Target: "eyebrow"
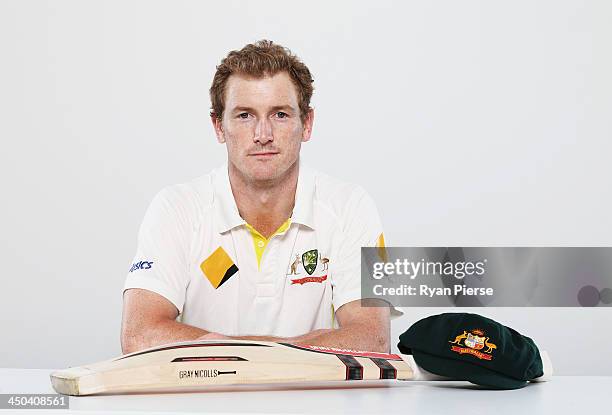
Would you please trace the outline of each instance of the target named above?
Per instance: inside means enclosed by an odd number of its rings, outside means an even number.
[[[284,111],[295,111],[295,109],[290,105],[286,104],[284,105],[280,105],[271,107],[270,112],[279,111],[283,110]],[[239,106],[232,109],[232,112],[243,112],[241,111],[250,112],[255,112],[257,111],[253,108],[245,106]]]

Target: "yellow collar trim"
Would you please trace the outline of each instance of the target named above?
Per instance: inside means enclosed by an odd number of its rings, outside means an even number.
[[[256,255],[258,264],[258,270],[260,269],[260,265],[263,254],[268,243],[271,238],[278,234],[285,232],[290,226],[291,222],[291,218],[289,218],[268,238],[267,238],[260,234],[254,227],[247,223],[245,223],[247,228],[250,232],[252,237]]]

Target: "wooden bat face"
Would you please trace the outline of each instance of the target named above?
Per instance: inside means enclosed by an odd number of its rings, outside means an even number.
[[[70,395],[86,395],[100,393],[152,392],[205,389],[209,385],[220,385],[260,384],[311,381],[341,381],[387,379],[410,380],[413,376],[412,368],[399,355],[338,349],[316,346],[237,340],[208,340],[177,343],[148,349],[106,361],[59,371],[51,373],[51,382],[57,392]]]

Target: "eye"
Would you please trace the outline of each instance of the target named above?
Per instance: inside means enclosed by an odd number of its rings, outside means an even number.
[[[238,118],[243,119],[248,119],[249,115],[247,112],[243,112],[243,113],[238,114]]]
[[[285,113],[281,111],[280,111],[276,113],[277,118],[279,118],[283,119],[288,117],[288,114]]]

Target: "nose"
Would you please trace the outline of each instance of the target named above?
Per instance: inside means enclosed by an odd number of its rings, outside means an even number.
[[[254,138],[254,142],[258,142],[261,144],[265,144],[273,140],[272,126],[270,121],[264,117],[257,122]]]

